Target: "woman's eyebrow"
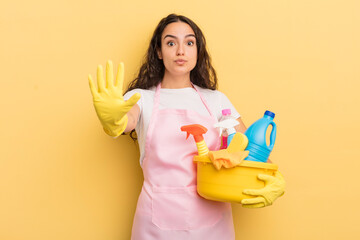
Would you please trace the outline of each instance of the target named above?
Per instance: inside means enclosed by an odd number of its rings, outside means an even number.
[[[177,39],[177,37],[173,35],[171,35],[169,34],[165,36],[164,39],[168,37],[174,38]],[[194,37],[195,39],[195,35],[193,34],[189,34],[185,36],[185,38],[190,37]]]

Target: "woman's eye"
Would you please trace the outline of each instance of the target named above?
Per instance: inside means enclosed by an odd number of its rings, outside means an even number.
[[[174,46],[176,44],[173,42],[168,42],[167,45],[170,46]]]
[[[189,41],[188,44],[189,46],[193,46],[194,44],[194,42],[193,41]]]

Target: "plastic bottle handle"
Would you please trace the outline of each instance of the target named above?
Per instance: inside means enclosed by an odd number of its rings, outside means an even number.
[[[273,149],[275,143],[276,135],[276,130],[277,128],[275,123],[273,122],[272,122],[268,125],[272,125],[272,130],[270,136],[270,144],[269,148],[272,149]]]

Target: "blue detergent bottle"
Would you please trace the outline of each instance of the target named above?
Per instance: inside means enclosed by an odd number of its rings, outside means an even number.
[[[251,125],[245,132],[245,134],[249,141],[247,148],[245,150],[250,152],[248,156],[245,160],[261,162],[266,162],[270,154],[273,149],[276,137],[276,125],[274,121],[275,114],[270,111],[266,111],[263,117],[258,120]],[[270,125],[272,125],[272,130],[270,136],[270,144],[268,145],[266,141],[266,134],[267,130]]]

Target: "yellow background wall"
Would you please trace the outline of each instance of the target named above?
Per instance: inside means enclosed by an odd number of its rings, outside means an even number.
[[[202,1],[66,1],[1,1],[0,6],[0,79],[1,83],[0,106],[0,240],[102,240],[129,239],[137,199],[143,179],[138,160],[138,149],[128,136],[114,140],[104,134],[93,108],[87,78],[89,72],[95,77],[97,64],[105,64],[107,59],[126,62],[126,84],[135,76],[155,27],[161,18],[172,12],[190,17],[203,29],[220,81],[220,88],[231,100],[241,114],[247,126],[260,117],[266,109],[274,110],[278,127],[277,141],[271,157],[279,166],[287,181],[287,193],[271,207],[254,210],[245,209],[234,203],[233,210],[237,239],[360,239],[358,224],[360,195],[358,186],[360,163],[359,144],[360,128],[359,124],[360,36],[360,3],[356,0],[308,0]]]

